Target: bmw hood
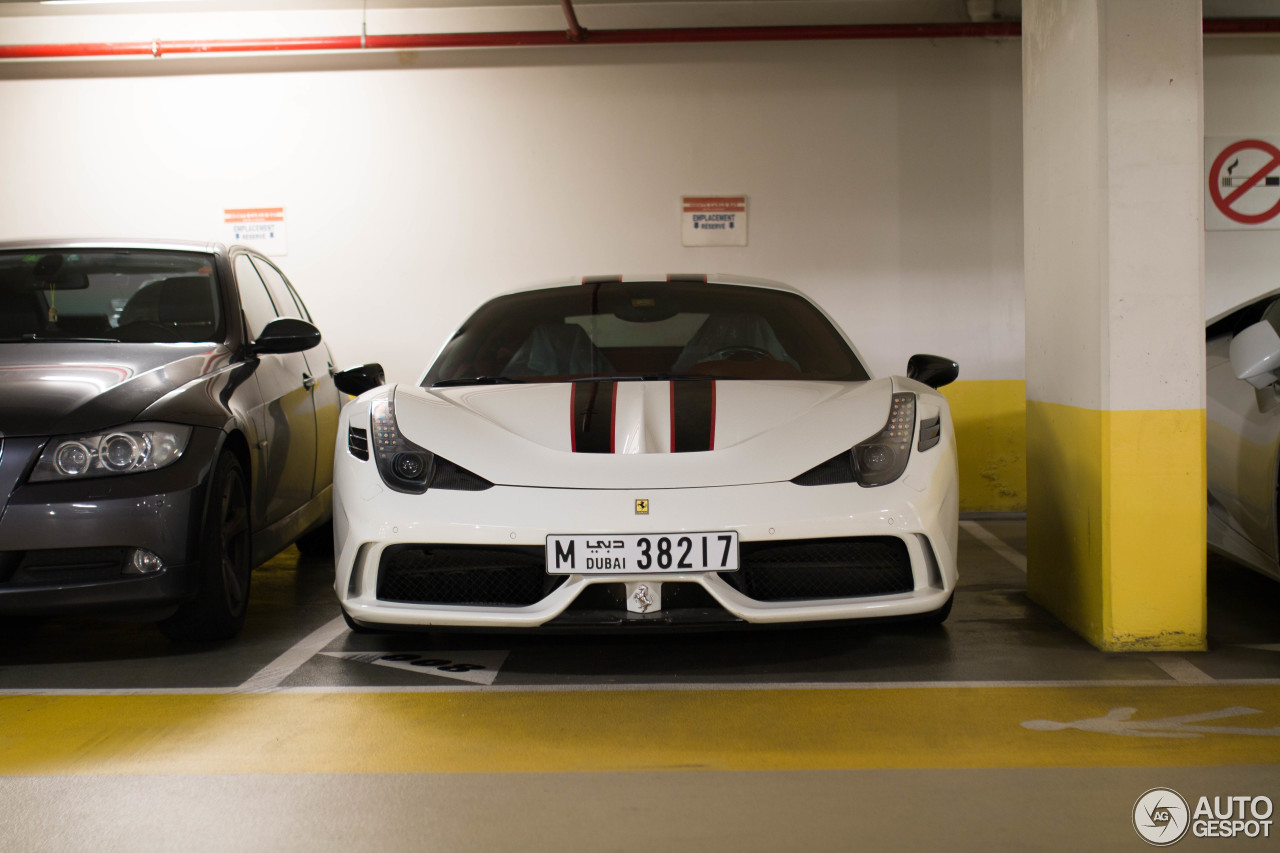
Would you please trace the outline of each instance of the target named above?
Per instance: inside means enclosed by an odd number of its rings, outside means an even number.
[[[42,342],[0,344],[0,433],[10,436],[41,436],[99,429],[130,421],[162,396],[227,363],[226,349],[211,344],[101,344]]]
[[[576,488],[669,488],[740,485],[789,480],[882,430],[892,401],[893,379],[862,382],[826,382],[749,380],[611,381],[470,386],[427,389],[398,385],[394,393],[396,419],[401,432],[411,441],[495,483],[513,486]]]

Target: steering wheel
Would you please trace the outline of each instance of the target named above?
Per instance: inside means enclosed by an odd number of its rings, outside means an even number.
[[[702,360],[703,362],[724,360],[735,361],[753,361],[773,358],[766,349],[748,345],[735,345],[724,347],[712,353]]]

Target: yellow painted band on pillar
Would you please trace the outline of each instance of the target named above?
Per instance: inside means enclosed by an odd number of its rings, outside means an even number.
[[[956,435],[958,454],[960,510],[964,512],[985,511],[1024,511],[1026,507],[1026,487],[1025,382],[1021,380],[974,380],[956,382],[939,390],[949,402]]]
[[[1037,401],[1027,401],[1028,512],[1028,589],[1031,596],[1100,649],[1116,651],[1204,650],[1206,630],[1205,575],[1206,486],[1205,414],[1204,410],[1100,411]]]

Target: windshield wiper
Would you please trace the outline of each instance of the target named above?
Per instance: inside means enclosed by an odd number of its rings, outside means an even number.
[[[725,380],[740,379],[741,377],[702,373],[662,373],[645,375],[642,379],[653,381],[718,380]]]
[[[444,387],[478,385],[517,384],[523,384],[526,380],[500,376],[482,376],[480,377],[457,378],[438,381],[432,384],[431,388]]]
[[[572,383],[603,381],[612,381],[616,382],[629,381],[674,381],[697,380],[726,380],[740,378],[736,377],[697,373],[651,373],[636,375],[603,375],[578,378],[564,381]]]
[[[20,338],[8,338],[0,339],[0,342],[81,342],[106,343],[118,343],[120,339],[112,338],[90,337],[70,337],[41,335],[34,333],[23,334]]]

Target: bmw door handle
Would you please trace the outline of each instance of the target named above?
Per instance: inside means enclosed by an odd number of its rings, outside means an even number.
[[[317,383],[317,379],[310,375],[303,373],[303,386],[305,390],[312,390]]]

